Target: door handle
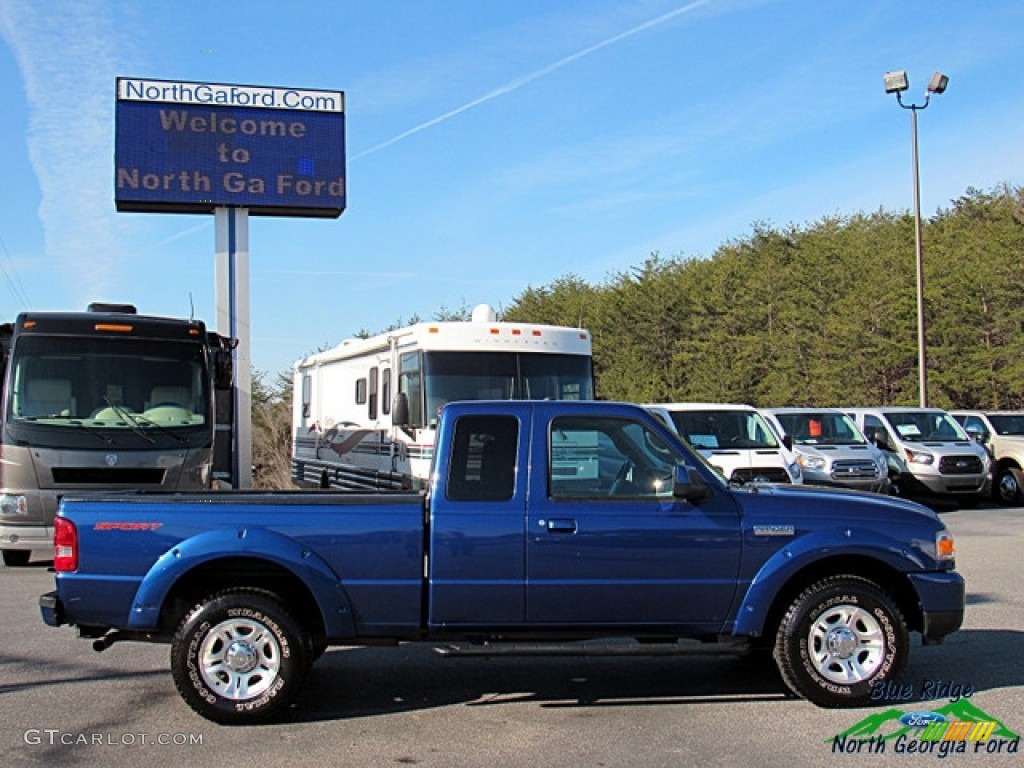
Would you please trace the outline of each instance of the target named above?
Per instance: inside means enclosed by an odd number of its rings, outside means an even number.
[[[547,521],[547,528],[550,533],[576,533],[577,529],[577,523],[575,519],[552,519]]]

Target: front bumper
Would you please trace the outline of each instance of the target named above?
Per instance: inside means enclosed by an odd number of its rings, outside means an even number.
[[[965,609],[965,584],[961,575],[953,570],[943,572],[917,573],[908,575],[920,601],[922,621],[921,631],[925,644],[940,644],[944,638],[961,627]]]

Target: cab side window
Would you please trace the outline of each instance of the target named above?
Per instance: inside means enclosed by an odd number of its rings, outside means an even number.
[[[445,494],[448,499],[458,501],[499,501],[511,499],[514,494],[518,446],[519,424],[515,418],[507,416],[462,416],[456,424]]]
[[[606,417],[567,416],[553,420],[549,438],[549,462],[548,473],[549,495],[553,498],[603,498],[610,499],[671,497],[674,466],[681,460],[661,438],[641,423],[622,418]]]

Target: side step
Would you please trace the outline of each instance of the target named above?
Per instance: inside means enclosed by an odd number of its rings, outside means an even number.
[[[627,641],[605,640],[603,641],[552,642],[508,642],[452,643],[432,648],[434,653],[445,658],[532,656],[597,657],[622,656],[732,655],[742,655],[748,652],[749,646],[741,641],[703,642],[696,640],[658,641]]]

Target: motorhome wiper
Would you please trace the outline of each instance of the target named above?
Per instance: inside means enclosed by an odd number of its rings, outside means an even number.
[[[148,435],[141,428],[138,421],[136,420],[136,416],[108,398],[104,397],[104,401],[122,420],[126,422],[134,433],[138,435],[151,444],[156,443],[155,439]]]
[[[162,433],[171,437],[180,444],[184,444],[188,441],[178,433],[148,418],[142,414],[132,414],[132,421],[136,424],[155,428]],[[156,442],[147,435],[143,435],[152,442]]]
[[[109,445],[114,442],[112,438],[98,431],[77,419],[69,419],[68,423],[78,427]]]

